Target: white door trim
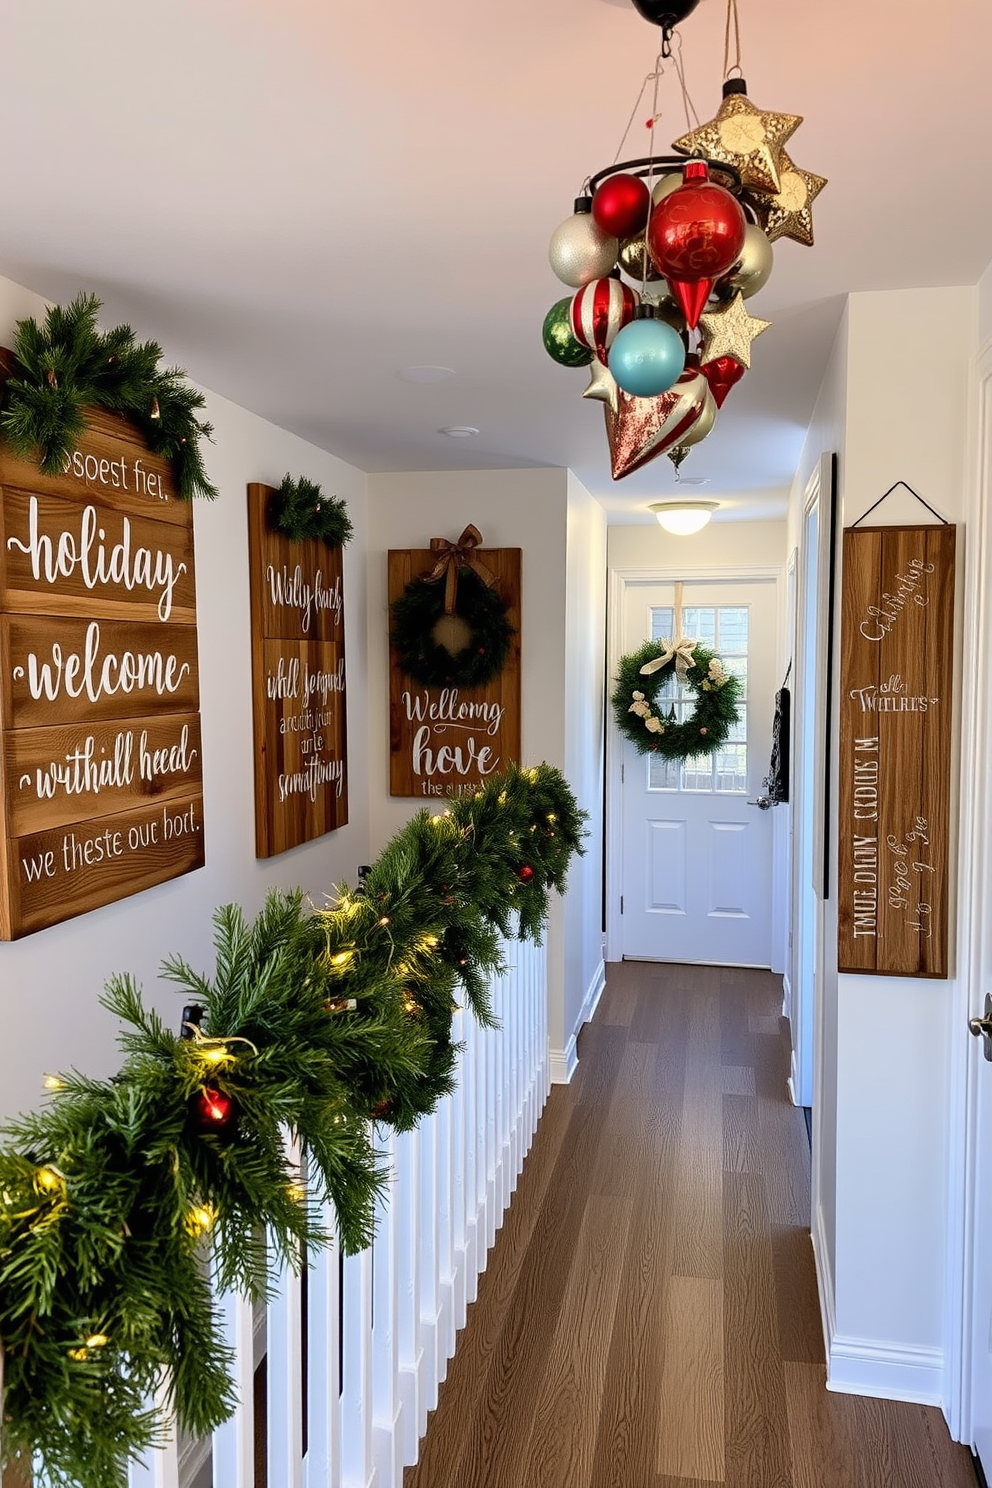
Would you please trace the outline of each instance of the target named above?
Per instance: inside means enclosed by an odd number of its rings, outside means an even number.
[[[623,870],[621,778],[622,738],[614,723],[609,701],[613,691],[617,664],[623,652],[623,608],[628,589],[677,581],[727,583],[742,580],[772,581],[775,585],[778,609],[777,654],[781,666],[784,632],[785,565],[709,565],[694,567],[682,564],[650,567],[611,567],[608,576],[607,645],[608,682],[607,691],[606,774],[606,960],[622,960],[622,929],[619,909]],[[775,833],[773,855],[773,883],[777,886],[783,869]]]
[[[990,344],[977,359],[971,380],[964,546],[965,587],[961,674],[972,681],[961,690],[960,831],[957,920],[959,974],[948,986],[953,1000],[950,1041],[947,1248],[945,1295],[945,1413],[952,1438],[971,1445],[976,1418],[971,1356],[975,1341],[974,1295],[978,1268],[988,1261],[975,1253],[973,1199],[978,1179],[977,1122],[978,1078],[990,1076],[966,1032],[967,1017],[977,1010],[987,988],[981,985],[983,916],[979,909],[988,901],[982,834],[992,803],[982,729],[992,717],[992,692],[987,681],[992,660],[992,536],[987,515],[992,496],[989,470],[992,460],[992,348]]]

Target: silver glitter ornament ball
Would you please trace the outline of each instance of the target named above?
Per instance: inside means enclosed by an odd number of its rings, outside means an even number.
[[[597,279],[608,275],[616,263],[619,250],[618,239],[602,231],[592,218],[591,211],[583,206],[582,210],[577,210],[554,231],[549,247],[549,261],[554,274],[564,283],[577,289]]]

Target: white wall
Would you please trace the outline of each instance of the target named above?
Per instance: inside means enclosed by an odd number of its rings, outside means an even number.
[[[835,974],[825,980],[821,1141],[818,1193],[825,1233],[829,1375],[835,1388],[936,1402],[944,1396],[946,1319],[944,1305],[949,1113],[951,1098],[950,1040],[965,1033],[954,1025],[961,993],[955,982]],[[840,525],[851,525],[896,481],[905,480],[945,517],[960,522],[967,511],[965,462],[969,379],[977,320],[977,292],[958,288],[852,295],[824,394],[822,416],[808,443],[796,485],[798,494],[819,451],[840,440]],[[926,521],[922,508],[900,497],[873,514],[872,522]],[[836,894],[832,891],[825,922],[826,948],[836,967]],[[964,586],[963,543],[959,553],[957,612],[960,617]],[[847,375],[842,415],[837,390],[840,371]],[[955,657],[962,657],[959,622]]]
[[[106,979],[115,972],[132,971],[170,1026],[177,1026],[183,1002],[169,985],[155,982],[158,965],[165,955],[177,951],[203,972],[213,968],[211,913],[216,905],[235,900],[254,913],[270,886],[302,886],[318,897],[342,877],[350,877],[368,852],[368,779],[365,699],[366,615],[365,573],[366,477],[357,470],[220,398],[208,394],[207,415],[215,426],[214,444],[205,446],[206,465],[221,493],[216,503],[196,502],[194,519],[198,613],[206,867],[196,872],[0,948],[0,1119],[38,1104],[43,1073],[73,1066],[97,1077],[117,1067],[114,1020],[96,1004]],[[277,484],[287,471],[319,481],[325,491],[345,499],[356,531],[344,559],[349,757],[350,824],[314,842],[262,863],[254,855],[252,735],[246,485],[253,480]],[[0,279],[0,343],[11,345],[16,318],[44,314],[44,302],[18,286]]]
[[[658,568],[668,570],[683,562],[687,569],[726,568],[784,564],[786,559],[786,522],[737,522],[713,520],[698,533],[683,537],[670,535],[653,519],[643,525],[611,526],[608,533],[608,562],[611,569],[634,568]]]
[[[582,1023],[590,1017],[604,984],[603,925],[603,855],[604,849],[603,782],[605,739],[606,651],[606,522],[604,510],[569,472],[567,495],[567,578],[565,632],[565,685],[566,707],[565,774],[590,817],[581,871],[572,870],[564,904],[564,997],[562,1026],[551,1030],[552,1046],[564,1050],[569,1064],[574,1056],[574,1040]]]
[[[602,656],[605,588],[601,565],[605,519],[597,503],[562,469],[382,473],[369,477],[369,738],[372,849],[374,853],[424,803],[388,795],[388,624],[386,555],[389,549],[426,547],[433,536],[456,538],[470,521],[482,531],[485,547],[522,547],[522,764],[551,763],[566,772],[582,806],[596,823],[600,816],[602,787],[596,740],[602,736],[602,683],[582,671],[577,640],[569,640],[569,617],[583,614],[583,632],[595,655]],[[591,841],[586,856],[572,863],[567,904],[553,903],[548,927],[549,1035],[554,1078],[567,1076],[578,1014],[600,955],[599,912],[587,923],[583,909],[599,894],[600,871],[597,845]]]
[[[820,1069],[817,1117],[817,1149],[813,1166],[812,1225],[817,1239],[821,1281],[827,1287],[832,1312],[836,1270],[836,1246],[837,1003],[835,994],[824,998],[820,1013],[818,1062]],[[848,362],[848,312],[845,308],[814,410],[790,496],[787,548],[791,555],[800,542],[806,486],[823,453],[838,454],[838,503],[842,502],[845,468]],[[827,987],[834,989],[836,981],[836,936],[825,946]],[[831,760],[838,759],[837,709],[832,716]],[[836,801],[836,765],[832,793]],[[799,914],[799,905],[794,901],[793,916]],[[815,914],[822,915],[822,908],[818,906]]]

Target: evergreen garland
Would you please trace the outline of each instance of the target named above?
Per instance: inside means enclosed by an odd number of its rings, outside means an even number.
[[[343,546],[351,540],[353,529],[345,504],[340,498],[323,496],[320,485],[302,477],[295,482],[288,473],[270,500],[268,514],[270,525],[294,541],[302,541],[309,538],[319,539],[331,546]]]
[[[436,641],[432,631],[444,614],[445,577],[429,582],[414,578],[391,607],[392,622],[390,636],[402,672],[424,686],[482,686],[503,671],[514,629],[507,618],[508,604],[467,565],[459,566],[455,614],[469,626],[472,635],[466,646],[454,655]]]
[[[299,893],[273,893],[252,924],[234,904],[216,911],[214,976],[203,976],[178,956],[167,960],[162,973],[200,1007],[177,1037],[147,1008],[129,975],[110,981],[103,1002],[122,1022],[123,1065],[107,1082],[73,1075],[47,1081],[53,1097],[45,1109],[11,1124],[0,1157],[0,1339],[5,1365],[3,1447],[9,1459],[40,1460],[52,1488],[125,1488],[128,1461],[162,1438],[162,1421],[146,1404],[161,1384],[182,1429],[205,1435],[233,1411],[232,1359],[224,1343],[207,1275],[205,1237],[209,1231],[216,1282],[258,1298],[272,1285],[266,1234],[277,1257],[298,1269],[304,1252],[329,1241],[318,1219],[318,1203],[331,1201],[343,1250],[354,1253],[372,1238],[375,1199],[386,1177],[373,1144],[374,1120],[409,1129],[452,1087],[456,1054],[451,1035],[456,993],[466,999],[480,1023],[494,1025],[487,980],[500,966],[500,934],[540,938],[550,890],[562,890],[571,856],[580,851],[584,817],[560,771],[544,765],[526,772],[514,766],[437,817],[422,809],[387,846],[357,891],[342,886],[333,908],[314,910]],[[286,1157],[286,1129],[299,1141],[303,1172]]]
[[[138,427],[151,451],[172,463],[178,497],[186,501],[197,494],[212,499],[219,493],[207,478],[198,441],[212,436],[212,426],[194,416],[205,404],[204,396],[188,383],[181,368],[160,368],[162,349],[156,342],[137,343],[132,329],[124,324],[106,333],[98,330],[97,317],[102,302],[94,295],[80,294],[70,305],[50,307],[42,326],[33,317],[17,322],[14,349],[16,364],[2,390],[0,433],[16,454],[30,459],[40,455],[40,469],[47,475],[59,474],[86,426],[85,408],[94,405],[122,415]]]
[[[680,760],[712,753],[726,741],[731,728],[738,718],[739,680],[725,672],[719,658],[699,644],[693,647],[693,663],[686,672],[686,684],[698,699],[690,717],[678,722],[673,708],[666,714],[656,712],[658,695],[666,681],[676,669],[675,657],[648,676],[641,676],[641,666],[657,658],[665,643],[648,640],[635,652],[620,658],[612,705],[617,726],[641,753],[656,752],[669,759]]]

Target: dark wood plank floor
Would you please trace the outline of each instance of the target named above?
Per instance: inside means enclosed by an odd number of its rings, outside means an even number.
[[[803,1116],[786,1099],[787,1049],[779,979],[758,971],[623,962],[612,967],[598,1015],[582,1034],[579,1069],[570,1087],[555,1087],[421,1446],[420,1463],[405,1475],[405,1488],[939,1488],[976,1488],[968,1453],[951,1442],[938,1410],[828,1393],[809,1230],[809,1154]]]

